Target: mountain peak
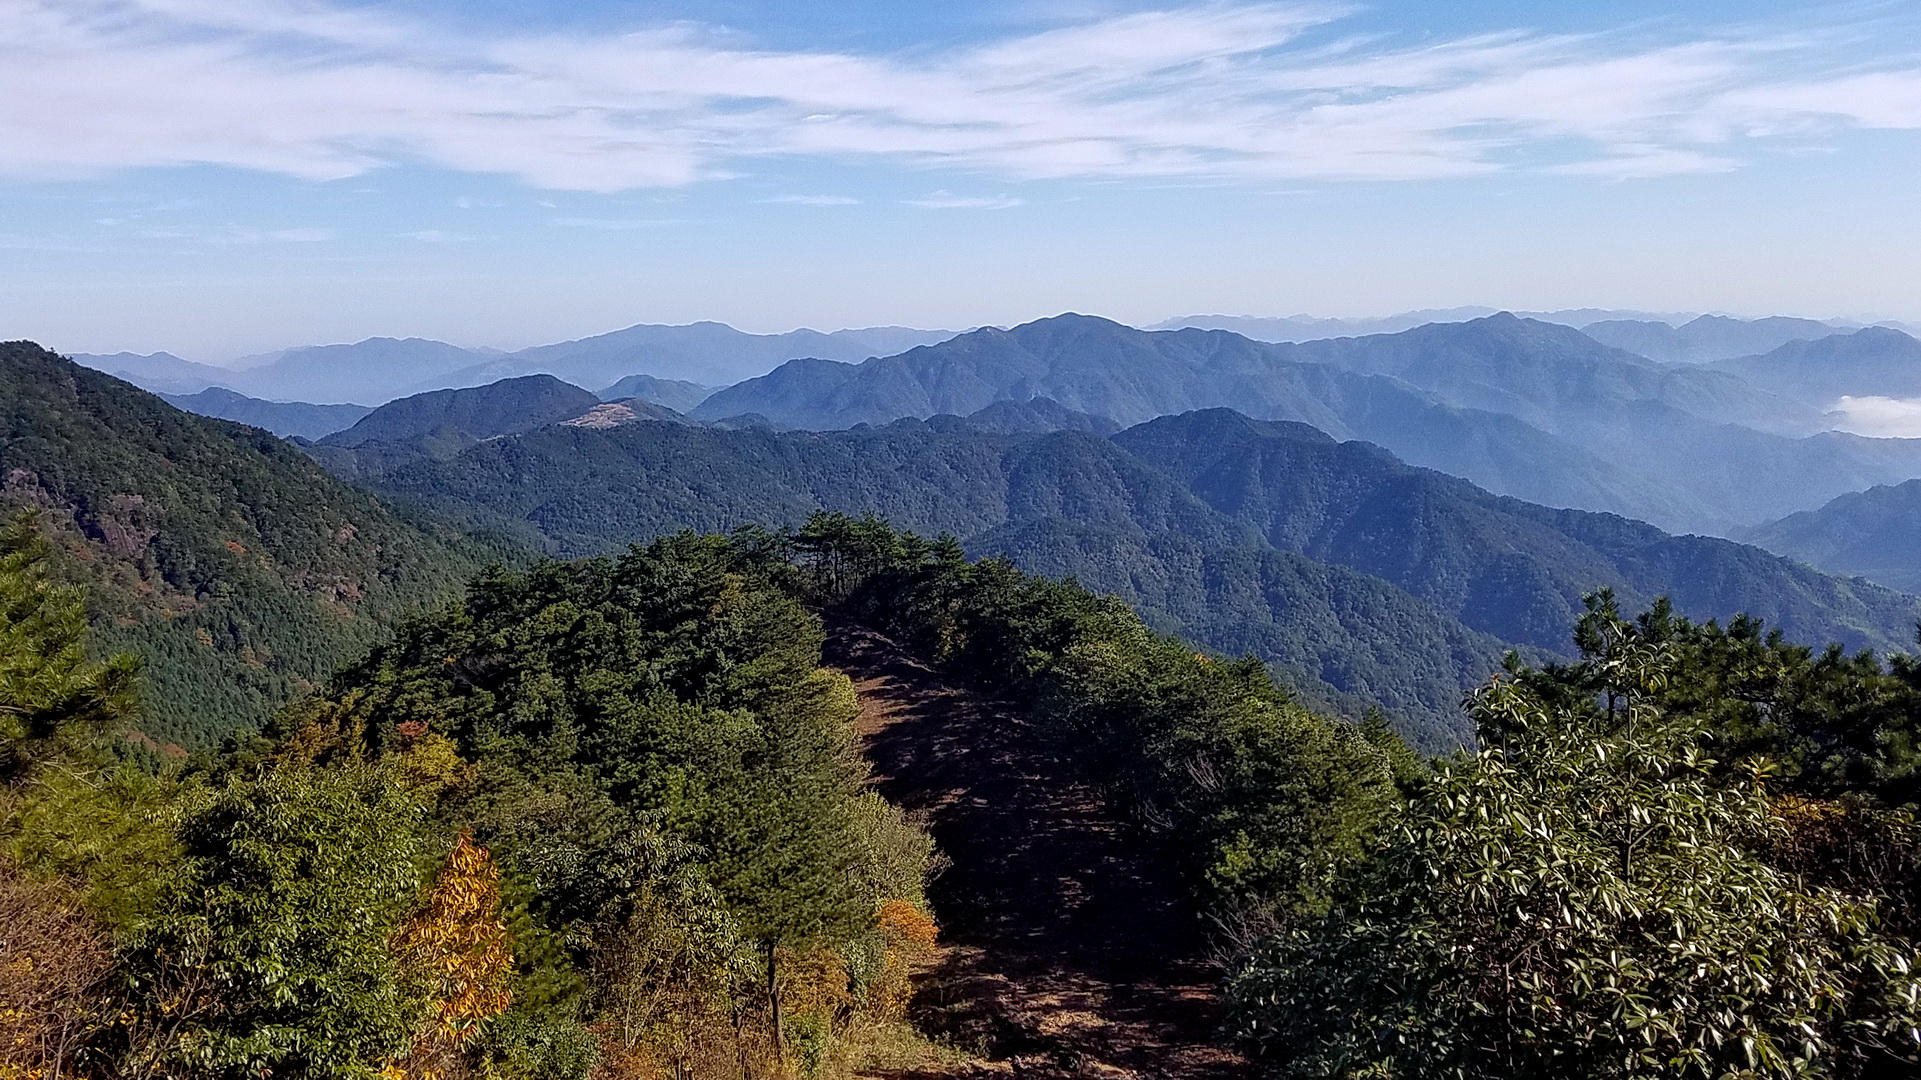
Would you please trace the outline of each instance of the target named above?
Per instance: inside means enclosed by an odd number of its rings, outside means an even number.
[[[352,447],[373,441],[400,442],[429,435],[450,434],[463,439],[476,440],[532,430],[586,414],[601,403],[597,395],[544,373],[501,380],[484,386],[432,391],[399,399],[377,408],[348,429],[321,440],[324,445]]]

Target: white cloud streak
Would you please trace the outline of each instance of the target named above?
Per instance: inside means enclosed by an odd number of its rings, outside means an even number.
[[[770,197],[758,201],[768,204],[779,204],[824,207],[859,205],[860,200],[846,196],[790,194]]]
[[[1024,200],[1006,196],[963,196],[941,190],[916,199],[902,200],[908,205],[929,209],[978,209],[991,210],[1006,209],[1022,205]]]
[[[1489,35],[1403,48],[1363,39],[1310,44],[1307,35],[1338,27],[1339,9],[1295,3],[1214,3],[1126,15],[941,53],[908,57],[744,48],[687,25],[602,37],[535,35],[482,37],[317,0],[0,0],[0,174],[31,178],[90,176],[125,168],[212,164],[325,180],[411,163],[513,176],[538,188],[601,191],[680,186],[744,169],[756,158],[875,159],[1016,178],[1424,179],[1523,169],[1622,177],[1732,169],[1756,139],[1817,140],[1843,128],[1921,128],[1921,72],[1911,59],[1864,64],[1859,49],[1813,38],[1736,36],[1650,46],[1622,36]]]

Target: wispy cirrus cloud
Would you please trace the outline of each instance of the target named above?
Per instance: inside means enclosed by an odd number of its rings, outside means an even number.
[[[1124,15],[932,54],[898,55],[750,48],[697,26],[677,25],[599,37],[535,34],[483,36],[323,0],[11,0],[0,38],[0,173],[24,178],[87,175],[126,168],[208,163],[325,180],[409,162],[513,176],[534,187],[595,191],[680,186],[739,170],[756,158],[876,159],[1014,178],[1428,179],[1526,168],[1620,177],[1734,168],[1760,140],[1813,140],[1845,128],[1921,128],[1921,68],[1910,55],[1878,58],[1858,39],[1748,30],[1659,43],[1629,34],[1572,36],[1517,32],[1402,45],[1340,34],[1341,9],[1304,3],[1209,3]]]
[[[1022,205],[1024,200],[1006,196],[968,196],[952,194],[946,191],[938,191],[919,198],[902,200],[908,205],[931,209],[984,209],[989,210],[1006,209]]]
[[[858,205],[861,200],[846,196],[789,194],[769,197],[757,201],[768,204],[778,204],[825,207]]]

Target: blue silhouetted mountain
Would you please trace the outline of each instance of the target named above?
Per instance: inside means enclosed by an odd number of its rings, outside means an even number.
[[[219,385],[271,400],[295,400],[327,403],[348,402],[376,406],[488,358],[489,353],[427,339],[375,337],[354,343],[303,347],[277,352],[269,362],[230,373]]]
[[[767,335],[747,333],[721,323],[703,322],[686,325],[639,325],[601,335],[522,350],[501,358],[501,365],[517,365],[520,371],[545,371],[581,385],[605,386],[634,373],[707,385],[721,385],[765,373],[783,361],[804,357],[853,360],[893,354],[954,336],[952,331],[883,327],[841,330],[827,333],[806,329]]]
[[[1343,439],[1361,438],[1385,446],[1405,460],[1468,478],[1497,492],[1544,504],[1619,513],[1683,531],[1719,532],[1818,504],[1836,494],[1921,473],[1921,442],[1876,440],[1816,432],[1827,423],[1818,410],[1760,389],[1725,371],[1659,364],[1598,343],[1569,327],[1501,315],[1461,323],[1428,325],[1398,334],[1286,344],[1259,343],[1221,330],[1138,331],[1103,319],[1067,314],[1006,330],[984,329],[895,356],[854,364],[807,358],[716,393],[691,413],[697,419],[756,412],[780,426],[824,430],[944,413],[969,414],[995,401],[1047,397],[1071,409],[1130,423],[1198,408],[1231,407],[1262,418],[1305,422]]]
[[[1677,326],[1663,321],[1630,319],[1593,322],[1582,327],[1583,332],[1598,341],[1663,363],[1700,364],[1766,352],[1788,342],[1814,340],[1841,332],[1841,327],[1813,320],[1778,316],[1749,320],[1713,315],[1704,315]]]
[[[1726,360],[1713,364],[1714,369],[1735,375],[1757,386],[1819,409],[1831,409],[1842,396],[1873,396],[1914,399],[1921,396],[1921,340],[1893,328],[1869,327],[1849,333],[1835,334],[1811,341],[1794,341],[1762,354]]]
[[[213,386],[222,385],[237,374],[234,370],[189,361],[165,352],[142,354],[122,352],[114,354],[72,354],[68,358],[83,366],[107,373],[151,392],[182,394],[192,394]]]
[[[369,407],[350,404],[319,405],[302,402],[276,402],[251,397],[220,387],[212,387],[193,394],[159,394],[176,407],[196,414],[244,423],[270,431],[277,435],[317,439],[350,427],[372,411]]]
[[[634,374],[623,378],[599,392],[598,396],[605,401],[617,401],[637,398],[684,413],[690,411],[714,392],[715,387],[679,380],[663,379],[644,374]]]

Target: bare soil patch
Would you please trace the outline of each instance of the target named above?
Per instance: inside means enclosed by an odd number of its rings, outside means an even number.
[[[929,895],[945,941],[944,962],[923,980],[911,1017],[921,1029],[975,1056],[970,1072],[1040,1078],[1082,1076],[1227,1080],[1248,1075],[1245,1061],[1211,1042],[1218,1016],[1217,973],[1171,868],[1126,828],[1028,722],[953,684],[879,634],[853,625],[831,626],[826,661],[851,676],[861,699],[863,740],[879,792],[897,804],[922,814],[951,866],[935,880]]]

